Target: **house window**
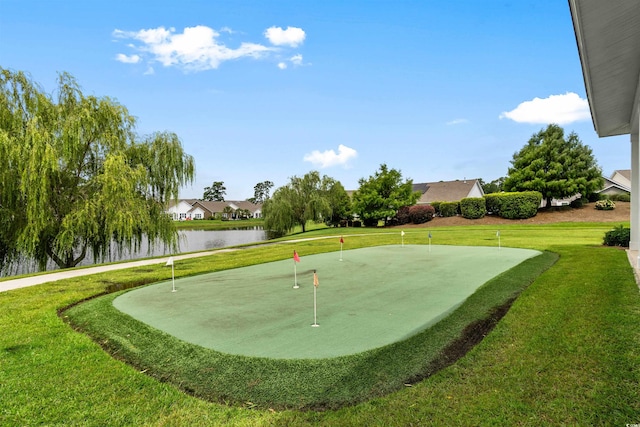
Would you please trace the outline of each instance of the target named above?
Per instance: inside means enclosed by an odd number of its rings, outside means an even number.
[[[186,219],[186,213],[182,213],[178,214],[180,215],[180,220],[182,220]]]
[[[196,214],[195,215],[195,219],[202,219],[202,214],[198,213]]]

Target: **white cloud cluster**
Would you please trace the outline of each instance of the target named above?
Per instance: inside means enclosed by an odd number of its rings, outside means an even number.
[[[338,154],[332,149],[322,152],[315,150],[309,154],[306,154],[303,158],[303,160],[311,163],[321,168],[325,168],[338,165],[348,166],[348,162],[357,156],[357,151],[344,145],[340,144],[338,147]]]
[[[306,37],[305,32],[301,28],[293,27],[287,27],[286,31],[280,27],[273,26],[264,31],[264,35],[274,46],[284,46],[297,47],[303,43]]]
[[[542,124],[557,123],[555,124],[563,125],[579,121],[588,120],[590,117],[590,112],[588,100],[582,98],[575,93],[570,92],[560,95],[552,95],[547,98],[542,99],[537,97],[532,100],[520,103],[514,110],[501,113],[499,119],[507,118],[519,123]]]
[[[268,46],[256,43],[242,42],[238,48],[227,47],[220,39],[220,32],[232,34],[232,30],[224,26],[219,32],[207,26],[200,25],[193,27],[186,27],[181,34],[174,28],[161,27],[136,31],[125,31],[116,29],[112,35],[117,39],[125,39],[135,41],[127,46],[136,50],[136,54],[128,55],[121,53],[114,58],[120,62],[130,64],[141,63],[144,59],[150,63],[158,62],[166,67],[175,66],[191,71],[200,71],[218,68],[222,62],[243,58],[259,59],[268,57],[283,49],[281,46],[290,47],[296,47],[302,44],[306,36],[302,29],[294,27],[289,27],[285,30],[279,27],[272,27],[266,30],[264,35],[273,46]],[[302,56],[298,54],[287,60],[296,65],[302,64]],[[282,68],[281,63],[286,69],[286,62],[279,62],[278,67]]]

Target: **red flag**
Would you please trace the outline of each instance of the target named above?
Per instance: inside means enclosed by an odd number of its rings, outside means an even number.
[[[293,258],[295,262],[300,262],[300,258],[296,251],[294,250]]]
[[[340,243],[343,244],[344,242],[342,235],[340,238]]]

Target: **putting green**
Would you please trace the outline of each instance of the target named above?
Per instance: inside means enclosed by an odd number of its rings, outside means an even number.
[[[392,245],[344,251],[341,262],[339,252],[306,256],[300,252],[301,262],[296,263],[291,259],[175,280],[176,292],[172,292],[173,282],[168,281],[129,291],[116,298],[113,303],[118,310],[182,340],[225,353],[261,357],[290,359],[325,358],[353,354],[390,344],[413,335],[429,327],[452,311],[485,282],[529,258],[539,255],[538,251],[512,248],[406,245]],[[317,327],[312,327],[314,320],[314,297],[313,274],[316,269],[320,284],[316,289]],[[294,266],[300,288],[294,289]]]

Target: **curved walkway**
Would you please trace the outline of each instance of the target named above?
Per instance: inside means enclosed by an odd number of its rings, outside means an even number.
[[[51,272],[38,275],[0,281],[0,292],[32,286],[60,280],[111,271],[150,265],[166,263],[170,257],[156,258],[111,264],[68,270],[56,270]],[[293,243],[311,240],[330,239],[334,239],[339,237],[339,235],[326,236],[296,239],[279,242],[267,242],[250,246],[230,248],[222,248],[210,251],[199,252],[173,256],[174,260],[179,260],[199,257],[211,255],[222,252],[228,252],[260,246],[272,244],[278,244]],[[349,236],[359,236],[373,234],[372,232],[365,234],[352,234]],[[376,234],[394,234],[396,233],[374,233]]]

